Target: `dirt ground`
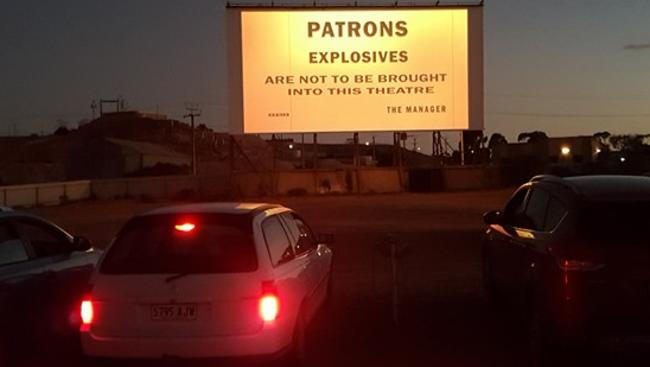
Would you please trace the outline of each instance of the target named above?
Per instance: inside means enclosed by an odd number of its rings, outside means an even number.
[[[441,230],[478,229],[482,227],[481,213],[489,209],[500,208],[513,190],[497,190],[492,191],[449,193],[385,195],[261,198],[255,202],[279,203],[295,209],[303,215],[317,231],[335,233],[359,233],[368,231],[373,234],[407,232],[426,230]],[[73,234],[87,237],[99,248],[103,248],[126,220],[135,214],[161,207],[183,203],[169,201],[147,202],[124,200],[94,201],[79,202],[57,207],[43,207],[28,210],[53,221]]]

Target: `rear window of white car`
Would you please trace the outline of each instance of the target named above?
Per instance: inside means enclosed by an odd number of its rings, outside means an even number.
[[[209,214],[199,215],[164,215],[137,217],[125,225],[110,248],[100,267],[100,272],[107,274],[171,274],[230,273],[251,272],[257,269],[257,260],[252,231],[251,217],[247,215]]]

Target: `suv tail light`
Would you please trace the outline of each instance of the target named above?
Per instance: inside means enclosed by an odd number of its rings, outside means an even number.
[[[575,283],[576,279],[582,277],[581,273],[596,271],[602,269],[605,265],[589,260],[577,260],[564,257],[560,257],[557,261],[558,266],[562,272],[563,290],[563,296],[566,302],[572,301],[576,295],[576,287]]]
[[[562,270],[566,272],[571,271],[594,271],[602,269],[604,266],[603,264],[599,264],[591,261],[571,260],[566,259],[560,261],[558,265]]]
[[[94,316],[94,309],[92,300],[87,298],[82,301],[80,306],[81,326],[82,331],[87,330],[93,322]]]
[[[262,320],[267,323],[272,322],[276,320],[279,313],[280,308],[280,304],[279,299],[277,294],[277,290],[274,283],[270,281],[262,282],[262,294],[259,301],[259,313]]]

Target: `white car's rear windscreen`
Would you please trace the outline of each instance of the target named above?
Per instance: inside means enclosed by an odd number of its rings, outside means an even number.
[[[130,221],[120,232],[101,265],[100,272],[107,274],[183,274],[252,272],[258,269],[250,216],[239,214],[204,214],[196,215],[188,214],[186,215],[162,215],[138,217]]]

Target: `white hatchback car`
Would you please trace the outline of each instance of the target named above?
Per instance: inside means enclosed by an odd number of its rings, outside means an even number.
[[[91,281],[92,289],[81,305],[81,339],[84,353],[90,357],[137,358],[178,357],[183,358],[264,356],[290,355],[299,358],[304,354],[304,330],[331,292],[332,251],[325,244],[332,236],[315,237],[307,224],[292,210],[278,205],[237,203],[187,205],[160,209],[135,217],[125,224],[104,254]]]

